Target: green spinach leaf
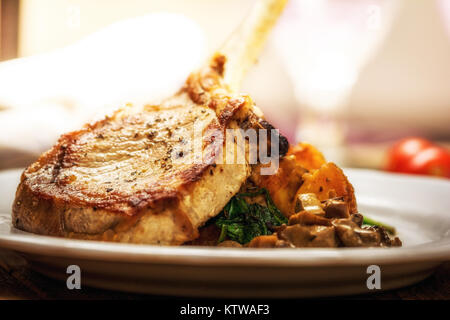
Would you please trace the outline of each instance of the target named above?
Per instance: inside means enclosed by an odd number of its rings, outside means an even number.
[[[215,223],[221,230],[221,234],[218,241],[221,242],[228,238],[243,244],[250,242],[253,238],[262,235],[269,235],[273,233],[273,227],[287,223],[287,219],[276,207],[270,197],[269,192],[265,189],[259,189],[258,191],[250,193],[240,193],[234,196],[229,202],[218,216]],[[243,198],[250,197],[255,197],[259,195],[264,195],[267,207],[257,203],[247,203]]]

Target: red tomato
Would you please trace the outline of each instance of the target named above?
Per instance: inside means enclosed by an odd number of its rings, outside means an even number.
[[[432,143],[425,139],[416,137],[412,137],[403,139],[395,143],[390,149],[388,153],[388,157],[387,170],[395,172],[405,172],[405,165],[420,151],[432,145]]]
[[[430,141],[420,138],[407,138],[398,142],[389,150],[387,170],[396,172],[405,173],[430,175],[450,178],[450,152],[444,148],[434,145]]]
[[[445,149],[438,146],[430,146],[430,147],[423,149],[410,160],[405,167],[406,172],[417,174],[421,174],[437,176],[450,178],[450,152]]]

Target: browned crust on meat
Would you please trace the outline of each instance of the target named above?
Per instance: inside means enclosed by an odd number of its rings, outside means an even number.
[[[62,135],[57,144],[26,169],[22,175],[13,206],[13,223],[17,228],[35,233],[83,239],[91,239],[143,243],[178,244],[195,239],[198,235],[198,227],[221,210],[232,195],[240,189],[239,180],[243,182],[249,173],[247,165],[235,167],[236,173],[231,167],[224,164],[216,165],[217,157],[222,156],[224,142],[207,136],[203,138],[205,156],[201,164],[191,164],[181,170],[170,171],[162,177],[133,192],[124,192],[119,188],[84,188],[80,181],[73,183],[76,178],[60,173],[70,171],[71,167],[78,168],[78,163],[83,160],[84,146],[95,139],[103,139],[109,133],[133,126],[142,126],[140,113],[129,113],[125,107],[99,121],[85,125],[82,129]],[[216,119],[207,125],[206,129],[214,129],[223,132],[231,125],[237,127],[242,118],[252,107],[253,103],[250,98],[243,96],[231,97],[221,83],[221,74],[225,60],[218,56],[210,68],[191,75],[182,89],[176,96],[165,101],[159,106],[145,106],[142,112],[163,111],[181,107],[179,102],[191,100],[194,105],[214,112]],[[211,208],[195,211],[203,199],[195,194],[204,194],[210,192],[220,193],[220,201],[208,199],[205,203]],[[232,180],[231,187],[218,191],[214,188],[218,183],[220,174]],[[167,229],[156,227],[168,225]],[[151,232],[157,234],[150,237]]]
[[[222,203],[218,203],[216,209],[211,211],[210,216],[203,221],[199,221],[189,210],[194,203],[176,198],[167,198],[151,207],[144,208],[132,215],[123,214],[93,206],[77,206],[70,202],[56,201],[52,198],[48,199],[36,194],[30,189],[29,185],[22,180],[18,188],[13,206],[13,223],[15,227],[27,231],[47,235],[81,239],[173,245],[177,245],[195,239],[198,235],[198,227],[212,216],[225,205],[228,200],[224,198]],[[193,195],[203,194],[203,188],[212,189],[211,187],[218,184],[214,181],[216,175],[225,172],[230,169],[225,165],[215,165],[204,173],[204,178],[197,182],[188,185],[187,187]],[[161,236],[156,237],[147,231],[151,226],[155,226],[153,232],[159,232],[158,225],[163,225],[169,223],[174,223],[169,232],[162,232]],[[228,191],[229,198],[238,191],[237,187]]]
[[[17,198],[13,205],[13,224],[17,228],[39,234],[80,239],[111,241],[121,241],[141,243],[146,243],[145,237],[137,237],[133,241],[133,233],[151,219],[150,225],[155,224],[169,214],[175,216],[169,220],[174,221],[175,225],[171,236],[149,243],[164,244],[179,244],[194,239],[198,236],[198,231],[187,214],[178,208],[177,204],[168,202],[164,208],[144,210],[133,216],[127,216],[100,209],[75,207],[71,204],[56,203],[50,199],[45,199],[34,194],[26,184],[20,184],[17,193]]]
[[[155,204],[160,201],[168,201],[177,199],[177,193],[172,190],[166,190],[155,184],[152,189],[148,189],[134,195],[130,196],[118,193],[109,194],[107,198],[92,194],[81,194],[76,191],[72,192],[66,189],[63,184],[55,181],[62,166],[70,166],[71,162],[78,160],[74,157],[71,157],[70,144],[66,141],[75,140],[77,135],[83,134],[83,131],[77,131],[62,136],[58,143],[50,151],[46,153],[34,164],[27,168],[21,178],[20,186],[26,185],[27,191],[37,197],[51,201],[57,207],[66,203],[77,206],[89,206],[114,212],[130,215],[134,215],[143,208]],[[53,164],[51,182],[55,187],[51,188],[38,182],[29,182],[27,175],[39,169],[44,165]],[[186,184],[198,180],[207,165],[194,165],[190,169],[179,174]],[[127,204],[127,211],[121,208],[122,204]],[[90,132],[89,128],[84,132]],[[161,181],[160,185],[164,184]]]
[[[107,195],[96,194],[80,194],[78,190],[70,190],[64,183],[64,179],[57,179],[61,167],[69,167],[78,161],[79,153],[77,141],[86,137],[102,135],[105,127],[119,115],[121,109],[112,115],[94,123],[88,124],[82,129],[62,135],[57,144],[50,150],[42,155],[36,162],[26,169],[22,177],[21,184],[26,184],[32,194],[40,198],[52,200],[56,206],[62,203],[70,203],[76,206],[88,206],[129,215],[133,215],[146,208],[151,207],[164,201],[173,201],[179,199],[181,191],[188,191],[188,186],[199,180],[215,161],[224,142],[212,140],[206,137],[207,143],[205,155],[201,164],[193,164],[186,170],[175,173],[155,183],[149,188],[141,190],[131,196],[113,191]],[[216,73],[209,70],[208,77],[214,80],[214,85],[207,87],[201,86],[203,99],[191,99],[198,104],[208,99],[207,105],[214,104],[224,104],[217,116],[219,123],[212,123],[206,128],[212,130],[219,130],[224,133],[227,126],[239,109],[253,102],[247,98],[242,97],[232,98],[226,95],[213,96],[215,88],[220,84],[220,80]],[[50,164],[52,167],[51,182],[54,186],[43,185],[41,181],[29,181],[28,175]],[[179,93],[187,92],[191,98],[196,96],[195,92],[200,80],[194,83],[192,79],[198,75],[194,74],[187,80],[188,85]],[[183,181],[179,190],[168,190],[164,188],[168,180],[179,179]],[[214,69],[220,69],[219,65],[224,62],[219,55]]]

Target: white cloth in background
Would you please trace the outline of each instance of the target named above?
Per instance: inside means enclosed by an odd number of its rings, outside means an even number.
[[[126,20],[111,25],[70,46],[47,54],[12,60],[0,64],[0,168],[23,166],[54,144],[60,134],[78,128],[85,122],[101,117],[126,103],[150,103],[170,95],[178,89],[191,71],[195,70],[205,58],[205,37],[202,30],[191,20],[181,15],[165,13],[157,13]]]

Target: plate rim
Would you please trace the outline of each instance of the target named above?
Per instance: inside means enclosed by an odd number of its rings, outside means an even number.
[[[11,227],[17,234],[0,235],[0,247],[28,254],[67,258],[109,261],[114,262],[147,263],[186,265],[229,266],[243,265],[262,266],[300,266],[298,267],[341,265],[349,266],[377,264],[396,264],[428,261],[433,262],[442,262],[450,260],[450,238],[410,247],[392,248],[339,248],[338,250],[330,248],[281,248],[276,250],[270,249],[247,248],[193,247],[176,247],[94,241],[61,238],[31,234]]]
[[[336,265],[347,266],[378,264],[394,264],[418,262],[442,262],[450,260],[450,233],[442,239],[413,246],[397,248],[341,248],[337,249],[329,248],[282,248],[276,249],[201,247],[178,246],[170,247],[140,244],[133,244],[84,240],[70,239],[33,234],[16,229],[11,226],[10,213],[0,213],[0,224],[8,224],[9,232],[0,231],[0,248],[21,252],[26,254],[59,257],[120,262],[210,266],[260,266],[283,267],[312,267]],[[346,173],[359,175],[363,174],[372,177],[407,180],[412,183],[420,183],[427,182],[444,186],[450,190],[450,181],[434,178],[388,173],[365,169],[344,169]]]

